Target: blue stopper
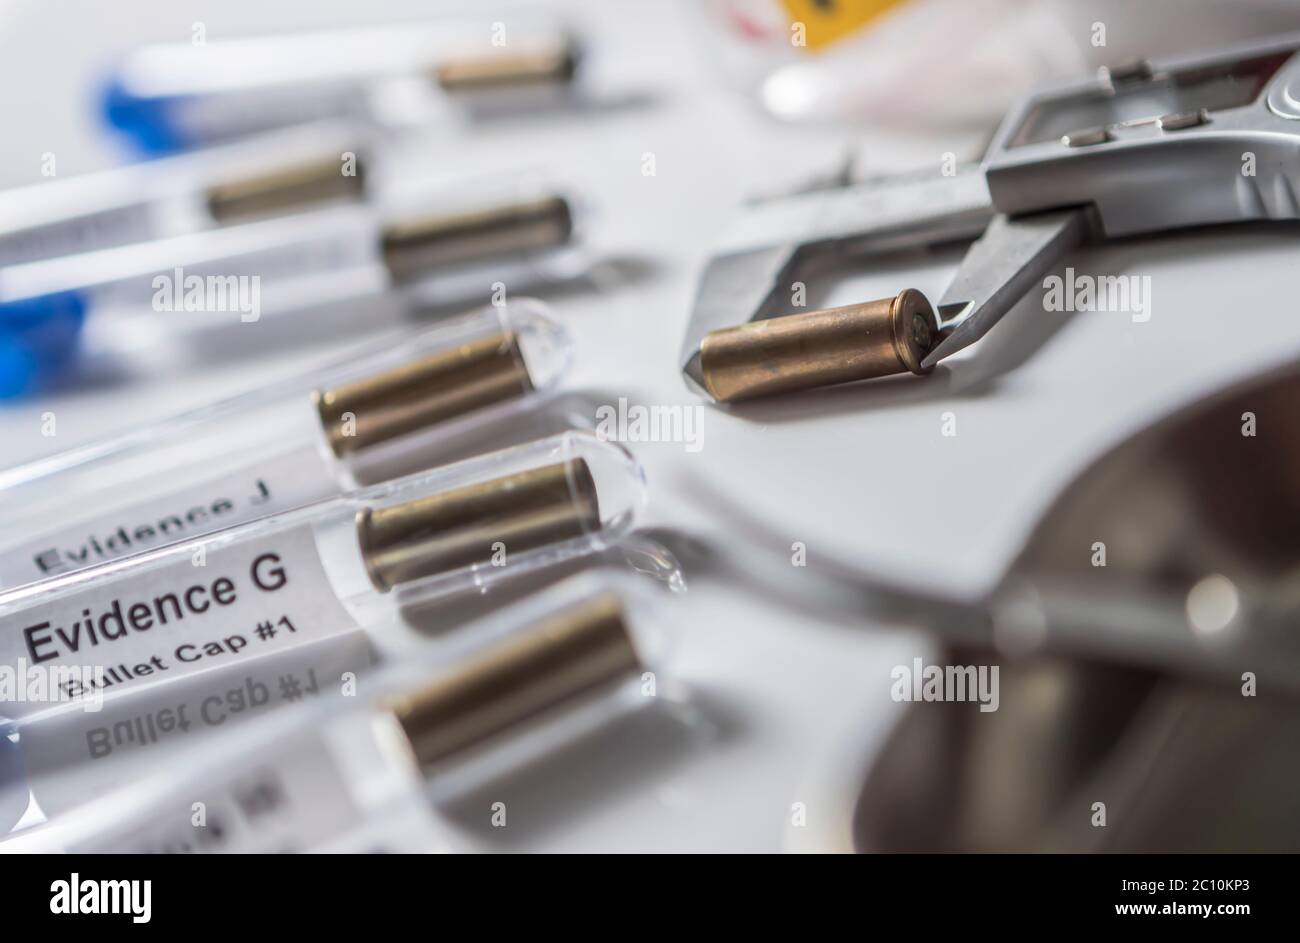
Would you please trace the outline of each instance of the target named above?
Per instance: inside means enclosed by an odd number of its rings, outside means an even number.
[[[105,85],[101,101],[102,114],[109,126],[125,134],[140,152],[149,156],[159,156],[184,150],[191,145],[174,120],[176,108],[182,99],[174,97],[149,97],[137,95],[127,89],[119,78],[112,78]]]
[[[0,303],[0,399],[15,398],[32,392],[69,365],[78,349],[80,333],[84,324],[86,308],[84,296],[76,292],[69,291]]]

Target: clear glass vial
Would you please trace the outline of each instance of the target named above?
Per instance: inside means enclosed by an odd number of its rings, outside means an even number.
[[[259,724],[208,740],[131,787],[112,791],[43,825],[18,833],[0,845],[4,851],[141,852],[457,851],[457,839],[438,821],[434,803],[445,780],[473,783],[475,777],[525,763],[619,714],[654,703],[669,644],[656,599],[624,581],[611,582],[589,575],[565,582],[466,629],[475,643],[453,662],[424,660],[415,650],[405,662],[361,678],[356,699],[340,698],[283,710]]]
[[[556,386],[570,361],[570,340],[539,301],[523,299],[446,321],[400,344],[387,343],[351,356],[343,363],[187,413],[0,472],[0,590],[195,537],[439,464],[441,443],[468,427],[496,422],[529,407]]]
[[[574,200],[523,175],[516,178],[447,182],[414,202],[418,209],[380,212],[366,205],[343,205],[156,240],[7,266],[0,270],[0,316],[20,305],[25,309],[73,297],[88,318],[146,315],[156,325],[176,329],[207,324],[246,325],[283,312],[297,312],[347,297],[366,297],[394,288],[423,303],[449,303],[464,299],[467,282],[481,298],[497,280],[515,289],[570,271],[581,240]]]
[[[83,703],[112,689],[125,690],[180,679],[210,667],[232,664],[363,628],[381,658],[408,650],[419,636],[411,629],[413,617],[433,601],[459,591],[484,590],[499,579],[515,577],[607,548],[626,534],[645,501],[643,471],[624,449],[585,433],[564,433],[230,528],[215,534],[0,593],[0,664],[45,672],[52,683],[30,690],[41,694],[0,705],[17,719],[70,702]]]
[[[200,49],[189,42],[146,45],[120,59],[105,88],[103,113],[107,123],[147,153],[166,153],[310,120],[345,118],[388,126],[433,121],[450,125],[500,111],[516,113],[586,97],[582,48],[572,31],[552,17],[517,8],[504,18],[500,9],[489,14],[448,17],[383,26],[233,39],[208,38]]]
[[[230,144],[92,173],[61,177],[0,192],[0,264],[7,266],[209,230],[338,202],[372,200],[386,189],[385,178],[395,170],[373,133],[342,122],[321,122],[275,131]]]

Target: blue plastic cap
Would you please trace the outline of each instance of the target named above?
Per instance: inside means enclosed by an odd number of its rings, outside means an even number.
[[[174,117],[180,98],[170,97],[144,97],[137,95],[124,86],[120,78],[109,79],[104,88],[101,103],[103,117],[109,126],[125,134],[144,155],[157,156],[184,150],[191,145],[179,128]]]
[[[38,389],[70,364],[79,348],[79,340],[85,318],[86,306],[84,298],[78,292],[61,292],[10,302],[0,302],[0,399],[9,399],[25,395]]]

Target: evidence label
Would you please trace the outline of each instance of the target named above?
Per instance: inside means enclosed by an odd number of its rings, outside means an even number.
[[[87,686],[106,692],[177,677],[357,628],[335,596],[320,561],[309,524],[266,538],[217,546],[207,551],[200,565],[187,554],[135,578],[96,580],[82,590],[50,599],[46,594],[33,595],[26,606],[0,617],[0,665],[21,676],[26,690],[43,690],[45,697],[3,698],[0,713],[20,718],[60,701],[95,695]],[[45,684],[26,684],[33,671]]]
[[[190,539],[336,495],[340,488],[313,447],[306,447],[285,452],[259,464],[256,469],[242,469],[147,501],[130,504],[108,513],[23,540],[0,552],[0,588],[11,588]]]

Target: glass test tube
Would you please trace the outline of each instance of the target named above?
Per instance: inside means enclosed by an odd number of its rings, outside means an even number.
[[[0,664],[23,676],[30,667],[50,676],[43,697],[15,698],[0,708],[17,721],[120,690],[180,680],[210,667],[242,662],[362,628],[380,656],[403,652],[416,640],[408,615],[453,592],[477,589],[607,548],[626,534],[644,502],[644,477],[626,450],[585,433],[565,433],[226,529],[215,534],[0,593]]]
[[[49,180],[0,192],[0,265],[7,266],[194,233],[339,202],[372,200],[392,169],[371,134],[343,123],[323,123],[271,132],[244,141],[102,171]]]
[[[441,443],[468,426],[499,421],[529,407],[554,388],[569,364],[570,341],[540,302],[522,298],[501,308],[487,308],[443,323],[407,341],[360,352],[343,363],[154,424],[0,472],[0,589],[75,571],[263,517],[438,464]]]
[[[44,299],[74,299],[88,317],[145,313],[155,323],[175,330],[191,323],[247,324],[282,311],[299,311],[349,296],[363,297],[395,287],[426,303],[447,303],[462,298],[467,277],[481,297],[497,279],[515,289],[570,269],[579,241],[573,201],[563,194],[522,179],[466,182],[428,196],[426,211],[380,214],[368,206],[342,206],[5,267],[0,273],[0,319],[14,306],[39,307]]]
[[[4,851],[143,852],[366,851],[447,851],[457,843],[437,821],[435,800],[446,777],[472,783],[474,767],[498,773],[589,730],[613,716],[654,703],[654,686],[645,682],[665,665],[669,642],[656,600],[624,581],[608,582],[587,576],[568,581],[467,628],[477,643],[453,663],[421,661],[417,652],[405,663],[362,678],[357,699],[342,698],[282,711],[258,725],[212,739],[157,774],[93,800],[43,826],[19,833],[0,845]],[[196,821],[196,802],[205,814]]]
[[[166,153],[310,120],[345,118],[382,125],[475,118],[485,110],[517,112],[580,95],[580,43],[566,27],[526,10],[502,20],[499,13],[474,20],[443,19],[376,27],[210,41],[197,50],[191,42],[145,46],[126,55],[113,71],[104,93],[104,115],[108,123],[146,153]]]

